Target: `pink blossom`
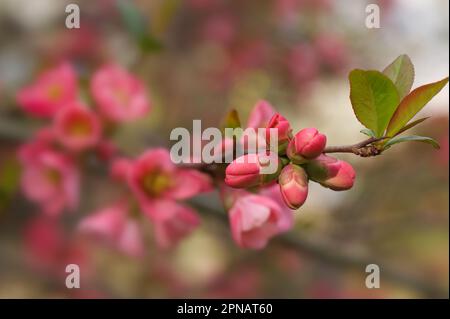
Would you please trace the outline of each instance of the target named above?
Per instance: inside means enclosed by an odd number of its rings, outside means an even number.
[[[261,128],[265,128],[275,113],[273,106],[268,102],[264,100],[259,100],[254,106],[250,114],[247,124],[247,128],[252,128],[256,129]]]
[[[19,154],[19,158],[23,166],[23,171],[21,181],[21,186],[26,197],[40,205],[42,210],[49,215],[58,215],[65,209],[74,210],[78,204],[79,196],[79,173],[76,167],[70,158],[59,152],[52,150],[44,143],[40,141],[35,141],[20,147]]]
[[[145,115],[150,110],[150,103],[147,97],[143,83],[118,65],[106,65],[97,71],[93,76],[91,83],[91,91],[94,99],[102,115],[109,120],[115,122],[122,122],[136,119]]]
[[[316,38],[314,45],[317,53],[317,55],[321,62],[330,69],[335,72],[338,72],[344,69],[348,62],[348,53],[344,41],[335,35],[329,34],[322,34]]]
[[[162,148],[158,148],[147,151],[137,159],[133,163],[127,175],[128,184],[140,202],[144,210],[146,205],[153,200],[158,199],[168,199],[177,200],[190,198],[200,193],[212,190],[211,179],[206,175],[194,169],[185,169],[177,167],[172,162],[168,151]]]
[[[123,252],[131,256],[140,256],[143,254],[144,250],[142,235],[137,221],[130,217],[129,208],[126,202],[120,201],[99,210],[84,218],[79,225],[79,229],[81,232],[89,234],[101,239],[105,242]]]
[[[294,81],[295,81],[300,85],[304,85],[305,83],[313,81],[317,77],[319,70],[319,63],[318,58],[315,53],[313,48],[309,45],[305,44],[299,44],[290,51],[287,57],[287,67]]]
[[[243,248],[261,249],[265,247],[269,239],[278,234],[286,231],[292,227],[292,213],[284,207],[280,205],[277,201],[269,197],[261,195],[256,195],[248,193],[248,194],[238,198],[230,209],[229,214],[231,229],[233,238],[238,245]],[[279,194],[279,190],[278,192],[273,194]]]
[[[247,127],[246,127],[242,136],[239,141],[240,144],[246,152],[251,145],[253,152],[255,149],[266,149],[266,140],[265,131],[261,135],[257,130],[260,128],[266,128],[270,120],[274,115],[275,111],[271,104],[264,100],[260,100],[255,104],[250,113],[247,123]]]
[[[233,39],[236,33],[235,22],[232,16],[228,14],[224,13],[215,14],[208,17],[202,29],[203,36],[206,40],[214,42],[225,45],[228,45]]]
[[[112,178],[118,181],[127,182],[129,172],[130,172],[133,165],[133,161],[129,159],[125,158],[118,158],[113,161],[111,165],[110,174]]]
[[[72,102],[63,109],[62,109],[55,115],[54,124],[55,136],[61,144],[69,150],[74,151],[81,151],[95,146],[99,143],[101,136],[101,125],[97,115],[79,102]]]
[[[63,278],[67,276],[65,269],[68,264],[76,264],[83,269],[83,279],[90,275],[91,271],[88,261],[86,247],[83,242],[69,236],[64,230],[57,220],[44,215],[41,215],[34,218],[25,225],[24,232],[24,247],[27,261],[33,267],[40,271],[43,271],[49,274]]]
[[[157,244],[162,248],[169,248],[174,246],[182,239],[189,235],[192,231],[198,227],[200,220],[194,210],[186,206],[171,200],[158,200],[151,203],[147,208],[145,212],[152,222],[154,228],[154,232]]]
[[[60,65],[53,69],[47,71],[40,75],[36,81],[36,82],[20,90],[17,95],[17,100],[20,106],[27,112],[37,117],[52,117],[58,110],[62,108],[70,102],[76,100],[78,91],[76,75],[72,67],[69,63],[61,63]]]

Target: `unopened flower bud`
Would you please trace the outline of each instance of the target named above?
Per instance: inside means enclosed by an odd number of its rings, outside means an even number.
[[[287,154],[293,163],[298,164],[302,164],[310,160],[315,158],[320,155],[323,151],[325,147],[326,143],[326,136],[320,133],[314,128],[305,128],[297,133],[294,137],[290,142],[287,149]]]
[[[278,143],[278,148],[271,150],[276,151],[280,154],[284,154],[287,148],[290,139],[292,134],[292,130],[290,124],[283,116],[279,114],[275,114],[271,119],[268,124],[266,131],[266,140],[269,145],[273,147],[271,139],[271,129],[278,129],[278,137],[276,142]]]
[[[227,166],[225,173],[226,173],[225,182],[228,186],[235,188],[249,188],[269,183],[277,178],[281,169],[281,162],[276,154],[270,152],[266,155],[258,153],[259,154],[247,154],[236,159]]]
[[[346,162],[323,154],[304,165],[309,178],[321,184],[321,185],[337,191],[350,189],[353,185],[356,174],[352,166]]]
[[[282,196],[284,201],[289,208],[293,209],[297,209],[303,205],[306,200],[308,193],[308,176],[303,168],[294,164],[289,164],[283,168],[278,179]]]

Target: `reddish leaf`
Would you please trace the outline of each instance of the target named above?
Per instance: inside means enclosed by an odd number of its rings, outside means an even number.
[[[425,85],[419,87],[414,90],[403,99],[397,108],[389,123],[387,130],[387,136],[393,136],[397,134],[424,106],[446,85],[448,81],[448,77],[443,80]]]

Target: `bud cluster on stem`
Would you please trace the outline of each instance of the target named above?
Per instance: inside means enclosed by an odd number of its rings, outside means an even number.
[[[290,209],[298,209],[305,203],[308,193],[308,185],[309,179],[323,186],[337,191],[350,189],[353,185],[355,177],[355,172],[351,165],[341,160],[325,155],[327,138],[315,128],[305,128],[293,135],[291,125],[281,114],[274,114],[266,126],[266,144],[272,160],[276,155],[277,170],[268,174],[264,173],[259,154],[247,154],[237,158],[226,167],[225,174],[225,183],[229,186],[235,188],[250,188],[261,187],[275,181],[279,184],[280,192],[285,203]],[[278,143],[275,151],[270,143],[270,132],[274,129],[278,129]]]

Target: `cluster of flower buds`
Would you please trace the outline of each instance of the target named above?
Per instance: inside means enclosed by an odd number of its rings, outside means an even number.
[[[229,186],[235,188],[252,188],[264,186],[276,181],[279,185],[280,191],[286,205],[292,209],[298,209],[306,200],[308,193],[308,183],[310,179],[324,186],[337,191],[350,189],[353,185],[356,173],[350,164],[324,154],[327,138],[315,128],[306,128],[293,135],[290,124],[281,114],[273,114],[266,127],[266,141],[268,149],[267,154],[247,154],[236,159],[226,167],[225,183]],[[277,169],[269,174],[264,173],[263,167],[270,161],[276,163]],[[272,129],[278,129],[278,140],[276,145],[270,145]],[[263,162],[260,157],[265,158]]]

